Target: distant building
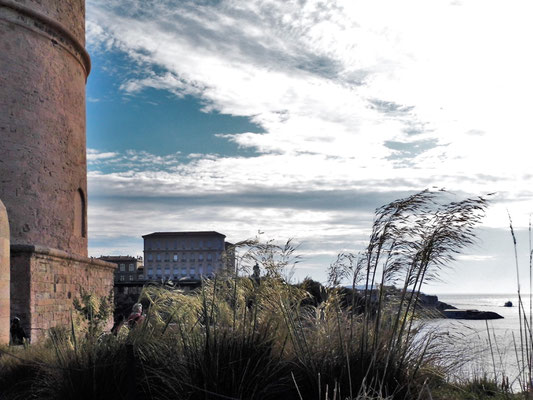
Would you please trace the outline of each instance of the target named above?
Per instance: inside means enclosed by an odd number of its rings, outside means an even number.
[[[126,256],[101,256],[100,259],[117,265],[114,275],[114,288],[115,296],[124,293],[139,294],[145,282],[145,278],[143,270],[143,261],[142,257]]]
[[[145,278],[149,280],[198,281],[203,277],[210,277],[225,267],[233,268],[235,261],[232,244],[225,241],[225,235],[214,231],[187,231],[185,232],[156,232],[143,236],[144,242]]]

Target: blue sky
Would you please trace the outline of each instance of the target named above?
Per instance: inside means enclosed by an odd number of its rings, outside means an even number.
[[[132,64],[124,55],[116,52],[95,53],[92,57],[92,72],[87,88],[87,146],[92,149],[119,151],[123,152],[127,150],[145,151],[160,155],[166,155],[178,152],[186,154],[204,152],[208,149],[224,155],[248,154],[243,148],[239,153],[237,145],[215,135],[241,132],[262,132],[261,127],[254,124],[246,117],[221,114],[214,110],[208,113],[201,111],[205,105],[200,98],[188,95],[180,97],[163,89],[147,88],[135,95],[125,95],[119,84]]]
[[[369,2],[305,0],[189,1],[87,0],[87,46],[94,64],[87,86],[87,122],[90,254],[142,254],[142,234],[165,230],[218,230],[232,242],[254,237],[261,230],[266,238],[300,241],[303,260],[295,272],[297,280],[309,275],[323,282],[326,268],[340,252],[362,250],[370,231],[374,208],[392,200],[431,187],[446,188],[460,198],[497,192],[479,233],[480,241],[443,274],[443,281],[426,289],[435,292],[509,292],[515,290],[514,261],[506,211],[511,212],[519,235],[522,275],[527,276],[527,232],[533,184],[530,138],[533,126],[530,115],[533,61],[528,40],[533,34],[528,18],[532,7],[527,1],[474,0],[470,1],[380,0]]]

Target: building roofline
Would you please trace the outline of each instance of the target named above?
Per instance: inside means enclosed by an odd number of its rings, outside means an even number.
[[[197,236],[214,235],[219,236],[224,238],[227,236],[215,231],[181,231],[179,232],[155,232],[145,235],[142,236],[142,238],[145,238],[157,236]]]
[[[122,260],[131,260],[140,261],[137,257],[133,256],[110,256],[102,255],[97,259],[103,259]]]

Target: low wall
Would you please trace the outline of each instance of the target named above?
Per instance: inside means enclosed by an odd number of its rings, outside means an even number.
[[[18,316],[21,320],[22,325],[34,344],[43,339],[48,329],[55,326],[70,324],[70,314],[73,307],[73,300],[80,297],[80,288],[99,297],[109,296],[113,288],[113,276],[116,265],[98,259],[81,257],[48,247],[28,245],[11,245],[11,317]]]

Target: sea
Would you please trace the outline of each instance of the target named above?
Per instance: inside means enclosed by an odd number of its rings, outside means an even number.
[[[522,337],[520,328],[519,305],[517,292],[507,294],[438,294],[439,300],[460,309],[476,309],[482,311],[493,311],[504,317],[503,319],[489,320],[462,320],[439,318],[426,322],[425,329],[441,334],[446,342],[465,362],[454,370],[458,377],[495,377],[500,383],[506,376],[514,389],[524,385],[524,375],[520,376],[520,367],[523,353],[520,349],[521,343],[530,342],[529,333],[527,339],[522,326]],[[530,294],[521,294],[527,319],[531,322],[530,311]],[[507,301],[511,301],[514,307],[503,307]]]

